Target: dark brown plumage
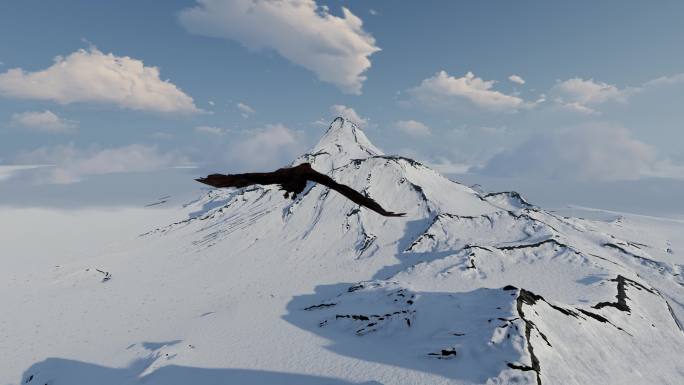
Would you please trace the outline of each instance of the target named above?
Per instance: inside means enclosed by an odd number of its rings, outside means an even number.
[[[348,186],[336,182],[328,176],[314,170],[309,163],[303,163],[297,166],[288,168],[282,168],[272,172],[262,173],[251,173],[226,175],[222,174],[212,174],[204,178],[198,178],[197,181],[217,188],[228,187],[244,187],[256,184],[264,185],[275,184],[279,185],[285,192],[284,196],[287,198],[290,193],[292,200],[298,194],[302,192],[306,186],[307,180],[324,185],[338,192],[357,204],[368,208],[384,216],[397,217],[406,215],[401,213],[388,212],[372,199],[361,194]]]

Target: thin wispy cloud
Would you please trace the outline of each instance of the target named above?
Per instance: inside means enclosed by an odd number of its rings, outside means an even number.
[[[67,184],[78,182],[89,175],[101,175],[105,174],[152,171],[189,163],[187,158],[171,153],[164,153],[154,146],[149,146],[141,144],[134,144],[118,147],[104,148],[94,145],[81,149],[72,143],[67,145],[47,146],[19,154],[14,161],[18,164],[48,164],[53,166],[42,169],[37,179],[40,183]]]
[[[48,109],[44,111],[29,111],[21,113],[17,113],[13,114],[10,124],[11,126],[20,127],[32,131],[48,133],[55,133],[60,134],[73,133],[78,126],[78,122],[73,120],[63,119]]]
[[[227,146],[228,151],[221,151],[216,161],[221,164],[226,165],[235,170],[241,169],[245,170],[264,170],[282,166],[290,162],[305,150],[302,134],[282,124],[269,124],[264,127],[240,131]]]
[[[228,130],[220,127],[203,125],[201,126],[197,126],[193,129],[196,133],[209,135],[220,136],[225,135],[228,131]]]
[[[49,167],[49,165],[0,165],[0,182],[6,181],[17,176],[25,171],[32,170],[38,168],[45,167]]]
[[[394,125],[396,129],[408,135],[416,137],[422,137],[431,135],[431,130],[428,126],[421,122],[414,120],[399,120]]]
[[[240,102],[236,104],[236,106],[241,113],[242,118],[247,118],[252,115],[256,113],[255,109],[248,105],[248,104],[241,102]]]

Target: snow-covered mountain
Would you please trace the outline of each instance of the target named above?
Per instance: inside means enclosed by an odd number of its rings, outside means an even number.
[[[17,282],[23,295],[9,296],[0,331],[2,355],[0,383],[59,384],[655,384],[684,384],[684,256],[666,235],[646,232],[622,220],[600,221],[564,217],[532,205],[515,192],[482,193],[450,180],[412,159],[383,155],[352,122],[337,118],[314,148],[293,163],[309,162],[317,170],[372,197],[388,210],[407,213],[405,218],[386,218],[359,206],[323,186],[311,184],[292,201],[274,186],[210,191],[173,212],[177,218],[104,252],[34,273],[30,282]]]

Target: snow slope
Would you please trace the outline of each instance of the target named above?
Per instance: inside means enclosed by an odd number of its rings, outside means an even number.
[[[31,272],[15,270],[13,283],[2,285],[0,300],[6,310],[0,321],[0,383],[75,384],[585,384],[678,384],[684,382],[684,331],[683,222],[656,222],[622,217],[597,220],[566,217],[535,207],[513,192],[484,194],[455,182],[408,158],[383,155],[353,123],[337,118],[316,146],[293,163],[310,162],[314,168],[372,197],[389,211],[406,212],[406,218],[384,218],[319,185],[312,185],[291,201],[273,186],[211,191],[182,207],[146,209],[158,224],[106,250],[36,266]]]

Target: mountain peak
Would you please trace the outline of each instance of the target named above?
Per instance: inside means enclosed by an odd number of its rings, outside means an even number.
[[[322,172],[327,172],[335,168],[346,164],[355,159],[361,159],[379,155],[383,155],[383,152],[372,144],[363,131],[354,122],[342,117],[337,117],[333,121],[323,136],[315,146],[308,152],[299,157],[293,164],[307,162],[311,163],[314,168]]]

